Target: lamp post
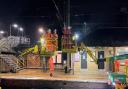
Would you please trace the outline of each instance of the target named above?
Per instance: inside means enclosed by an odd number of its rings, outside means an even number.
[[[39,49],[39,54],[41,62],[41,64],[40,64],[42,67],[43,71],[45,71],[47,66],[46,65],[46,61],[45,56],[41,56],[42,51],[42,49],[44,53],[45,49],[45,46],[44,48],[45,44],[45,37],[44,39],[45,35],[44,37],[45,33],[44,28],[42,28],[42,27],[38,29],[38,31],[40,35],[39,34],[40,40],[39,48],[38,51]]]
[[[18,28],[18,33],[19,33],[19,31],[21,32],[21,35],[20,35],[20,44],[23,44],[24,41],[24,39],[23,39],[23,31],[25,30],[21,27]],[[17,35],[18,35],[18,34]]]
[[[4,33],[6,32],[2,30],[0,30],[0,38],[2,38]]]
[[[42,43],[41,40],[42,42],[41,35],[42,34],[44,33],[44,29],[41,27],[42,28],[38,28],[39,38],[40,39],[39,44],[38,50],[39,52],[39,56],[40,54],[41,50],[42,46],[41,48]],[[41,58],[41,57],[40,56],[40,58]]]
[[[77,46],[77,40],[79,39],[79,35],[75,33],[72,39],[75,41],[75,46]]]
[[[75,47],[77,47],[77,40],[79,39],[79,35],[75,33],[72,38],[75,42]],[[74,58],[73,60],[73,75],[74,73]]]
[[[38,31],[40,34],[44,34],[44,27],[43,29],[42,27],[38,29]]]
[[[0,34],[4,35],[2,34],[6,33],[2,30],[0,32]]]
[[[45,42],[45,34],[44,27],[43,29],[42,27],[38,29],[40,41],[40,48],[39,46],[41,52],[42,47],[44,52],[45,48],[44,50]]]
[[[21,27],[20,26],[19,30],[21,33],[22,38],[23,37],[23,33],[24,29]]]
[[[12,31],[12,25],[14,28],[18,28],[18,25],[16,24],[12,24],[14,25],[10,24],[10,37],[12,34],[11,35]]]

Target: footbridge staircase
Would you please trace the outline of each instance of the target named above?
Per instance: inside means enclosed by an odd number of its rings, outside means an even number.
[[[30,38],[22,37],[14,36],[10,36],[8,37],[2,38],[0,41],[0,65],[1,69],[0,67],[0,72],[4,71],[8,71],[17,72],[22,69],[23,69],[24,65],[24,61],[23,57],[19,56],[16,55],[16,53],[13,48],[16,47],[21,44],[28,44],[26,45],[30,44]],[[4,67],[6,68],[3,68]]]

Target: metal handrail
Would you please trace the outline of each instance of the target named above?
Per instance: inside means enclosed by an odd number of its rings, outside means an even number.
[[[95,62],[96,63],[97,63],[97,59],[93,54],[91,50],[89,48],[85,47],[85,50],[89,55]]]
[[[16,64],[17,62],[18,66],[20,64],[24,66],[24,62],[23,62],[19,59],[16,57],[12,55],[11,55],[13,62],[14,60]]]
[[[1,41],[3,42],[1,42],[0,43],[1,43],[0,46],[0,47],[4,45],[7,40],[7,39],[4,38],[0,40]]]
[[[81,46],[81,48],[83,48],[94,61],[97,65],[97,59],[95,55],[94,57],[94,55],[90,49],[82,43]]]
[[[31,48],[27,49],[20,54],[20,56],[26,55],[25,54],[30,52],[34,50],[34,48]]]

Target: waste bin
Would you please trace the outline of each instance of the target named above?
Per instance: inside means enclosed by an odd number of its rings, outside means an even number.
[[[68,73],[68,67],[66,66],[64,67],[65,73]]]

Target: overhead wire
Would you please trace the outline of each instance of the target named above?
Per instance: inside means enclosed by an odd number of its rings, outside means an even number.
[[[59,22],[61,20],[63,23],[64,26],[63,18],[57,5],[55,1],[56,0],[52,0],[52,2],[53,2],[58,14],[57,18],[58,16],[59,18]]]

